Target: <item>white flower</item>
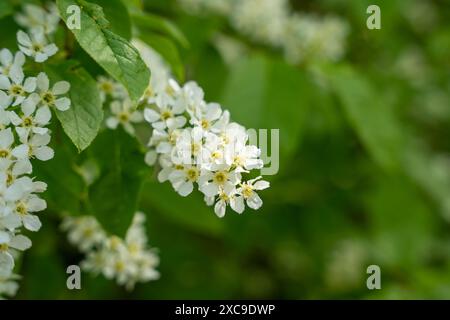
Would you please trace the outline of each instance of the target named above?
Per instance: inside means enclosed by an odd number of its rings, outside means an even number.
[[[6,296],[7,296],[11,297],[15,295],[18,289],[18,283],[15,281],[21,277],[18,276],[13,274],[9,274],[6,276],[0,276],[0,299],[2,299]],[[1,265],[0,268],[1,270]]]
[[[0,73],[13,79],[16,80],[15,77],[23,78],[23,72],[22,68],[25,62],[25,57],[23,53],[19,51],[14,55],[7,49],[2,49],[0,52]]]
[[[28,194],[23,195],[23,198],[10,205],[11,214],[7,215],[1,219],[2,224],[8,229],[11,230],[15,229],[23,225],[27,230],[34,231],[38,231],[41,227],[42,224],[37,216],[32,214],[32,213],[41,211],[46,209],[46,203],[44,200],[33,194],[28,193]]]
[[[97,86],[99,90],[100,94],[101,102],[105,102],[109,96],[109,98],[120,99],[126,99],[127,95],[126,91],[124,87],[114,80],[108,77],[103,76],[99,76],[97,79]]]
[[[170,158],[170,155],[164,155],[160,157],[159,158],[159,164],[160,164],[162,168],[159,172],[157,177],[159,182],[164,182],[169,180],[169,176],[176,170],[183,170],[184,166],[179,164],[177,165],[172,162]]]
[[[0,109],[0,130],[3,130],[7,128],[10,124],[11,123],[10,118],[9,112],[4,110]]]
[[[215,212],[218,217],[221,218],[225,216],[226,210],[227,205],[230,205],[233,210],[240,214],[244,211],[244,206],[242,202],[243,201],[239,201],[239,197],[236,196],[237,192],[236,187],[228,185],[219,190],[219,194],[214,209]],[[210,201],[214,201],[214,198],[208,200]]]
[[[201,170],[198,166],[194,166],[188,165],[189,166],[184,166],[182,170],[176,170],[171,172],[168,177],[171,182],[173,187],[180,195],[184,197],[188,195],[193,191],[194,185],[198,180],[201,174]]]
[[[22,103],[21,109],[22,111],[22,116],[20,117],[13,111],[9,112],[10,121],[16,126],[16,130],[20,136],[21,135],[20,130],[24,130],[28,136],[30,131],[36,134],[44,134],[48,132],[48,128],[45,127],[50,124],[51,117],[51,113],[48,107],[46,106],[41,107],[36,111],[37,100],[31,96]]]
[[[6,75],[0,75],[0,90],[4,90],[7,92],[0,91],[0,106],[6,107],[10,105],[16,106],[22,103],[25,99],[28,94],[33,92],[36,88],[36,78],[30,77],[25,79],[23,74],[16,74],[11,77],[12,83]],[[10,71],[13,72],[13,69]]]
[[[129,134],[134,135],[135,130],[132,124],[142,122],[143,118],[142,113],[136,110],[131,100],[128,99],[124,101],[113,101],[110,106],[111,114],[113,115],[106,119],[106,124],[108,128],[112,129],[116,129],[120,123],[124,128]]]
[[[259,180],[263,177],[259,177],[240,184],[240,186],[237,191],[243,198],[246,202],[247,206],[255,210],[259,209],[263,203],[261,199],[255,190],[263,190],[269,188],[270,186],[269,182],[263,180]],[[238,201],[243,201],[240,197]]]
[[[263,167],[263,162],[260,158],[261,154],[259,147],[249,144],[249,137],[245,128],[237,123],[230,123],[230,114],[217,103],[207,103],[204,99],[204,91],[194,82],[189,82],[181,87],[174,79],[164,80],[165,88],[143,97],[148,106],[144,112],[145,120],[151,124],[152,134],[148,145],[149,149],[145,156],[145,161],[149,166],[158,162],[161,168],[157,176],[158,181],[162,182],[169,181],[175,190],[182,196],[187,196],[192,193],[196,186],[203,193],[206,204],[210,206],[214,205],[214,212],[220,217],[224,217],[228,204],[235,212],[242,213],[245,208],[245,201],[254,209],[259,208],[263,202],[253,190],[261,190],[265,186],[262,182],[253,184],[254,180],[243,182],[243,175]],[[148,54],[147,46],[139,42],[138,49],[144,54]],[[153,90],[152,84],[148,90]]]
[[[48,77],[45,73],[41,72],[37,77],[37,88],[39,95],[41,105],[50,107],[54,107],[60,111],[65,111],[70,108],[71,102],[69,98],[65,97],[57,97],[65,94],[70,90],[70,84],[66,81],[62,81],[56,82],[50,91],[49,86],[49,81]],[[34,100],[37,100],[36,95],[32,95]]]
[[[166,154],[170,153],[180,137],[184,131],[179,129],[173,129],[175,130],[168,129],[167,131],[154,129],[152,135],[148,144],[149,147],[155,147],[156,152],[159,154]]]
[[[137,212],[134,217],[131,225],[128,230],[124,239],[118,237],[114,235],[108,236],[102,229],[94,217],[71,217],[65,218],[63,225],[63,229],[67,230],[69,235],[69,239],[73,244],[78,246],[80,250],[86,253],[86,258],[81,264],[83,269],[96,274],[101,273],[108,279],[115,279],[119,285],[124,285],[127,289],[131,290],[134,286],[136,282],[145,282],[158,279],[160,274],[155,270],[159,263],[159,259],[154,251],[147,248],[147,239],[144,226],[145,221],[145,217],[142,213]]]
[[[228,165],[215,165],[212,167],[213,171],[211,172],[204,172],[201,176],[199,180],[199,188],[206,196],[211,197],[217,195],[222,190],[226,190],[231,188],[235,186],[240,181],[241,177],[239,173],[235,171],[229,171]]]
[[[13,157],[16,159],[24,159],[28,157],[28,153],[29,149],[25,144],[21,144],[17,146],[13,146],[14,140],[14,136],[10,128],[8,128],[0,131],[0,163],[3,161],[9,160]],[[2,168],[1,164],[0,168]]]
[[[85,252],[102,243],[106,240],[106,234],[102,229],[100,225],[94,217],[86,216],[87,217],[77,218],[69,217],[65,218],[62,225],[62,229],[68,232],[68,238],[71,243],[79,247],[80,251]]]
[[[22,251],[26,250],[31,247],[31,241],[26,236],[20,235],[13,235],[9,233],[4,231],[0,231],[0,277],[7,275],[3,273],[10,271],[14,268],[14,259],[11,253],[11,249]]]
[[[48,147],[48,145],[51,139],[50,135],[47,133],[43,134],[36,134],[30,137],[26,135],[22,135],[20,139],[22,143],[27,145],[29,149],[28,156],[30,158],[36,158],[41,161],[48,161],[54,157],[54,152],[52,148]],[[19,129],[21,128],[16,128]]]
[[[289,17],[288,0],[247,0],[245,1],[237,1],[230,16],[231,21],[234,27],[238,30],[252,38],[253,40],[275,46],[279,46],[281,41],[282,41],[285,29],[285,24]]]
[[[48,11],[39,6],[32,4],[25,4],[23,7],[23,13],[16,13],[15,18],[16,22],[21,26],[28,29],[41,28],[44,30],[45,34],[50,34],[56,31],[59,21],[59,17],[58,10],[54,3],[48,3],[47,6]]]
[[[194,114],[199,112],[200,105],[204,104],[204,90],[195,82],[192,81],[185,83],[182,89],[178,94],[176,98],[175,104],[179,104],[186,109],[189,114]]]
[[[35,61],[39,63],[46,61],[50,57],[54,55],[58,50],[57,46],[53,43],[49,44],[45,36],[43,28],[34,28],[30,30],[30,34],[28,34],[20,30],[19,30],[17,34],[17,38],[19,45],[20,50],[26,55],[34,58]]]
[[[203,148],[203,138],[204,136],[202,128],[198,127],[195,127],[192,129],[189,128],[182,131],[177,139],[176,144],[174,150],[171,154],[173,162],[177,164],[191,164],[195,163],[202,158]]]
[[[195,111],[191,113],[191,118],[190,123],[195,126],[199,127],[206,131],[212,130],[213,131],[220,131],[221,125],[221,122],[218,121],[222,115],[222,110],[219,104],[215,103],[211,103],[207,104],[203,102]],[[216,122],[218,122],[220,125],[216,126]],[[221,119],[226,119],[226,115],[225,117]]]
[[[155,102],[157,107],[156,110],[148,108],[144,109],[144,117],[146,121],[152,124],[153,128],[160,130],[164,130],[166,127],[172,130],[178,128],[182,127],[186,122],[186,118],[180,115],[184,112],[184,107],[181,105],[170,105],[169,100],[162,97],[157,97]]]

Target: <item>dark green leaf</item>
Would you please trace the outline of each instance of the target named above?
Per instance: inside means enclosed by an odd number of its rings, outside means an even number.
[[[174,73],[180,80],[184,80],[184,68],[177,48],[173,42],[169,38],[155,34],[149,34],[141,34],[139,37],[146,43],[159,53],[170,65]]]
[[[82,0],[58,0],[57,3],[61,16],[66,23],[69,16],[66,11],[67,7],[71,5],[78,5],[82,8],[81,13],[81,30],[75,29],[71,30],[82,48],[101,66],[114,78],[123,84],[128,91],[130,96],[134,100],[139,99],[147,87],[150,77],[150,72],[137,51],[127,40],[113,32],[108,21],[105,17],[102,7]]]
[[[92,212],[106,230],[112,234],[120,236],[124,236],[137,209],[137,203],[141,188],[144,176],[143,175],[144,171],[147,167],[144,162],[144,156],[136,139],[132,137],[120,128],[116,130],[107,130],[99,135],[92,147],[92,153],[101,170],[100,178],[90,187],[89,195]]]
[[[103,114],[102,107],[96,82],[84,69],[75,62],[70,62],[55,66],[48,66],[46,69],[53,81],[65,80],[71,83],[69,94],[71,101],[71,106],[69,110],[63,112],[56,110],[56,114],[62,125],[65,131],[80,152],[88,147],[96,136],[103,120]]]

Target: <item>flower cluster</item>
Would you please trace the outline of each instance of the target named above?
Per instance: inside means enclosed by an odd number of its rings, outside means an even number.
[[[260,156],[261,151],[254,145],[249,144],[249,135],[243,126],[230,121],[230,114],[218,104],[205,102],[203,90],[194,82],[189,82],[181,87],[170,75],[169,70],[159,55],[140,41],[134,41],[133,43],[152,72],[150,83],[139,104],[143,109],[143,113],[133,106],[127,97],[121,99],[112,95],[123,90],[114,90],[119,84],[100,78],[99,87],[106,87],[111,90],[103,90],[105,95],[109,91],[113,99],[111,106],[111,116],[105,121],[109,128],[114,129],[121,123],[130,134],[135,132],[132,123],[142,122],[141,115],[151,125],[152,134],[148,144],[150,150],[146,154],[145,160],[148,165],[154,165],[157,161],[161,168],[157,177],[160,182],[170,181],[176,192],[183,196],[191,195],[195,185],[203,194],[207,205],[214,205],[214,210],[217,216],[224,217],[228,205],[237,213],[242,213],[245,209],[245,205],[256,210],[262,206],[262,201],[257,192],[269,187],[269,183],[259,177],[247,180],[243,178],[251,171],[260,169],[264,166]]]
[[[313,14],[293,13],[287,0],[248,0],[244,1],[234,0],[218,0],[214,1],[204,0],[179,0],[183,8],[194,14],[204,11],[227,16],[232,26],[239,32],[247,36],[254,41],[281,49],[289,62],[295,64],[303,63],[309,61],[335,61],[341,58],[345,52],[344,46],[349,30],[347,23],[340,18],[332,16],[320,17]]]
[[[97,274],[102,273],[106,278],[111,279],[115,278],[119,285],[124,285],[127,289],[131,290],[137,282],[146,282],[159,279],[159,273],[155,269],[160,262],[155,250],[147,248],[147,239],[144,225],[145,221],[145,217],[143,213],[138,212],[135,215],[131,225],[126,234],[125,239],[114,236],[107,235],[95,218],[91,216],[75,217],[66,217],[63,222],[62,228],[68,232],[68,239],[73,245],[77,246],[80,251],[86,254],[86,258],[81,264],[82,268],[87,271]]]
[[[12,274],[6,277],[0,276],[0,299],[4,299],[7,297],[11,297],[15,296],[19,287],[17,282],[15,281],[21,278],[18,275]]]
[[[14,54],[7,49],[1,49],[0,54],[0,293],[12,294],[15,290],[14,280],[17,278],[12,273],[15,263],[15,258],[18,251],[23,251],[31,247],[31,240],[21,233],[23,228],[30,231],[39,231],[41,223],[36,213],[46,209],[46,202],[38,195],[46,190],[47,185],[43,182],[36,181],[32,175],[32,159],[46,161],[52,158],[54,154],[53,150],[48,146],[51,138],[51,133],[48,127],[52,116],[51,109],[56,108],[62,111],[67,110],[70,106],[70,100],[65,97],[58,97],[68,92],[70,85],[67,81],[56,82],[51,88],[47,75],[41,71],[35,78],[25,75],[23,67],[26,61],[25,55],[31,56],[37,62],[42,62],[48,58],[50,51],[43,48],[43,51],[29,51],[24,45],[24,32],[19,31],[17,37],[21,51]],[[38,7],[30,5],[25,7],[25,14],[17,16],[18,22],[29,27],[30,33],[36,35],[38,30],[54,31],[54,13],[48,12]],[[39,24],[45,22],[45,29]]]

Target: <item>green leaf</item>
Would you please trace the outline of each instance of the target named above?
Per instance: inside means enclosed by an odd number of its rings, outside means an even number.
[[[127,40],[116,34],[111,30],[109,22],[105,17],[102,7],[92,3],[82,0],[57,0],[58,8],[62,18],[66,23],[69,17],[66,11],[67,7],[71,5],[77,5],[81,7],[81,30],[71,30],[81,47],[101,66],[114,78],[125,86],[132,100],[138,100],[146,89],[150,78],[150,72],[137,51]]]
[[[155,34],[147,33],[149,34],[144,34],[138,35],[141,39],[159,53],[170,65],[174,73],[180,80],[184,80],[184,68],[177,48],[173,42],[169,38]]]
[[[375,251],[377,260],[386,267],[390,264],[397,268],[399,264],[405,267],[412,267],[421,263],[429,253],[431,239],[431,235],[435,232],[436,225],[433,217],[433,213],[425,199],[415,186],[402,176],[390,176],[386,177],[380,174],[380,179],[377,179],[374,190],[366,195],[367,199],[367,205],[370,212],[370,219],[372,231],[374,238],[373,250]]]
[[[293,67],[280,60],[272,60],[260,55],[256,55],[249,58],[243,59],[233,66],[227,83],[222,101],[223,108],[230,110],[233,119],[248,128],[259,129],[280,129],[280,148],[284,159],[298,147],[302,126],[308,106],[309,96],[311,85],[306,75]]]
[[[43,195],[48,202],[50,209],[59,213],[69,213],[73,215],[78,215],[83,214],[81,206],[85,190],[85,184],[82,178],[76,171],[76,165],[74,161],[76,157],[76,151],[62,131],[59,126],[54,130],[51,144],[55,151],[55,155],[53,159],[44,162],[36,161],[33,164],[33,171],[38,180],[46,182],[48,186],[47,190]]]
[[[189,47],[189,43],[186,37],[176,25],[170,21],[162,17],[154,15],[137,10],[132,10],[131,14],[133,21],[137,26],[146,31],[145,33],[148,33],[148,31],[169,37],[174,40],[180,45],[185,48]]]
[[[340,101],[350,124],[354,129],[365,147],[379,165],[386,169],[390,170],[398,168],[400,159],[400,155],[402,144],[403,146],[401,128],[395,116],[391,105],[384,103],[382,93],[376,92],[369,82],[359,73],[348,66],[339,66],[331,69],[328,73],[331,85]]]
[[[182,197],[175,192],[169,182],[161,183],[155,179],[146,183],[143,190],[145,195],[142,200],[143,206],[155,209],[162,214],[164,218],[174,223],[182,226],[190,230],[201,233],[215,236],[220,235],[223,231],[223,221],[216,216],[212,207],[208,207],[204,202],[203,198],[197,191],[186,197]]]
[[[91,0],[91,2],[95,3],[102,7],[105,17],[109,23],[109,27],[112,32],[128,40],[131,40],[132,32],[131,21],[127,6],[120,0]]]
[[[148,169],[144,162],[144,155],[137,140],[126,133],[121,127],[116,130],[107,130],[99,135],[92,147],[92,155],[100,167],[101,173],[99,179],[90,186],[89,195],[90,204],[92,212],[106,230],[112,234],[120,236],[124,236],[137,209],[137,203],[141,188],[144,176],[144,170]]]
[[[7,16],[11,15],[13,12],[13,7],[9,0],[2,0],[4,1],[0,1],[0,19]]]
[[[50,77],[54,81],[65,80],[71,83],[71,87],[69,93],[69,97],[71,100],[71,106],[69,110],[63,112],[56,110],[56,114],[65,131],[80,152],[87,148],[97,135],[103,119],[103,115],[102,106],[97,87],[96,82],[89,74],[89,73],[75,62],[73,61],[56,66],[47,65],[46,70]]]

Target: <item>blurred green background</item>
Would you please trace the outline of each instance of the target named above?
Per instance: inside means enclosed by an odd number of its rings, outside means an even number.
[[[335,63],[318,63],[288,64],[277,50],[254,42],[231,28],[226,18],[214,14],[192,15],[183,10],[176,1],[150,0],[144,2],[146,11],[172,21],[186,36],[189,47],[168,42],[158,48],[169,61],[180,81],[195,80],[204,88],[207,101],[217,101],[230,111],[233,119],[250,128],[280,129],[280,172],[270,177],[271,188],[260,193],[265,205],[258,211],[247,210],[242,216],[229,210],[223,219],[216,218],[212,208],[206,207],[200,194],[183,199],[173,191],[169,183],[159,184],[153,174],[147,181],[142,195],[140,209],[147,214],[147,227],[150,245],[159,248],[161,280],[139,285],[131,294],[105,278],[83,274],[81,291],[69,291],[66,287],[66,267],[83,259],[60,232],[58,215],[42,214],[43,230],[32,235],[33,248],[25,254],[20,270],[23,277],[17,298],[96,299],[134,298],[143,299],[226,299],[249,298],[310,299],[338,298],[377,299],[450,298],[450,1],[303,0],[291,2],[294,11],[321,15],[333,14],[346,21],[349,26],[345,57]],[[217,35],[225,35],[245,49],[231,61],[226,61],[216,42]],[[366,268],[373,264],[381,266],[382,289],[370,291],[366,286]],[[381,7],[382,30],[368,30],[366,9],[372,3]]]

